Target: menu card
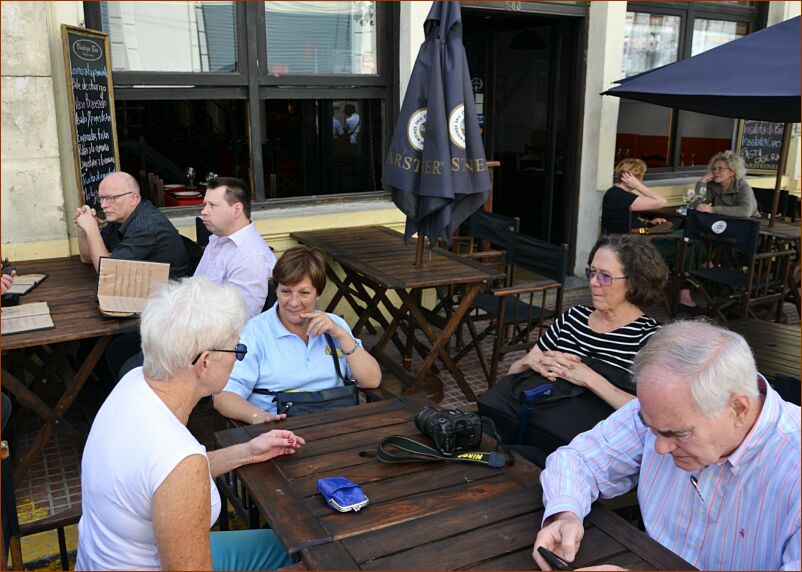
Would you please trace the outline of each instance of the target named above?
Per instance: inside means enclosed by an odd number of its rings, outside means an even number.
[[[15,275],[13,283],[6,293],[9,294],[16,294],[23,295],[27,293],[40,283],[43,280],[49,276],[46,274],[27,274],[23,275]]]
[[[36,302],[10,307],[6,307],[2,308],[2,335],[8,335],[24,332],[55,328],[47,302]]]
[[[102,314],[113,317],[134,317],[142,313],[146,300],[162,286],[168,282],[170,265],[166,263],[159,263],[116,259],[108,257],[101,257],[99,262],[98,277],[98,297],[99,307]]]

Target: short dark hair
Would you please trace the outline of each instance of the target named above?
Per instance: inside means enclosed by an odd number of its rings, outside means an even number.
[[[298,283],[308,276],[317,291],[317,295],[321,295],[326,285],[326,258],[323,250],[317,247],[309,247],[302,244],[289,249],[280,256],[272,272],[272,278],[275,285],[291,286]]]
[[[356,113],[356,109],[354,105],[350,103],[349,103],[344,106],[344,112],[346,115],[350,115]]]
[[[630,234],[602,236],[596,243],[590,253],[587,264],[590,265],[598,249],[605,248],[614,252],[618,257],[624,269],[627,280],[628,291],[626,297],[628,301],[642,309],[646,306],[660,301],[668,278],[668,269],[662,257],[650,240],[643,236]]]
[[[242,203],[243,207],[243,213],[247,219],[251,219],[251,202],[249,193],[245,183],[241,179],[230,177],[219,177],[210,179],[207,183],[207,189],[214,189],[220,187],[225,187],[224,197],[229,206],[233,206],[237,202]]]

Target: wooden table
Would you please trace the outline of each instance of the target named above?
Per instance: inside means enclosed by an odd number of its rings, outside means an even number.
[[[532,569],[535,565],[530,553],[542,519],[543,509],[538,467],[518,456],[512,467],[496,469],[472,463],[442,462],[383,463],[374,457],[380,440],[392,435],[420,436],[411,420],[426,400],[416,395],[289,419],[279,425],[305,438],[308,443],[295,455],[237,468],[237,474],[261,512],[291,555],[299,554],[306,569],[344,570],[407,569]],[[613,563],[633,569],[693,569],[692,566],[604,507],[596,505],[585,521],[586,532],[575,564]],[[361,485],[371,504],[358,512],[338,513],[329,508],[316,490],[317,479],[341,475]],[[214,434],[220,447],[241,443],[260,433],[280,426],[275,424],[237,427]],[[494,442],[485,435],[482,447],[484,451],[493,450]]]
[[[19,262],[15,264],[18,274],[35,273],[49,274],[35,289],[20,298],[20,304],[44,301],[48,303],[55,328],[2,336],[3,365],[2,384],[24,405],[43,419],[44,423],[33,444],[17,465],[14,472],[14,481],[16,485],[51,437],[56,426],[74,431],[64,417],[112,338],[116,334],[138,329],[138,320],[105,318],[99,311],[96,294],[97,276],[92,264],[83,264],[77,256],[73,257]],[[97,338],[88,355],[78,368],[74,378],[65,380],[67,386],[54,407],[50,407],[33,390],[46,378],[64,374],[67,357],[67,341]],[[36,353],[43,366],[31,359],[30,351]],[[26,383],[26,377],[33,378]]]
[[[778,372],[800,379],[800,362],[801,356],[800,346],[801,338],[799,325],[794,326],[754,319],[743,319],[726,323],[726,327],[740,334],[746,339],[753,351],[759,372],[772,381]]]
[[[373,319],[384,328],[383,335],[370,351],[385,367],[406,383],[408,392],[415,392],[430,372],[438,358],[444,363],[467,398],[473,402],[476,397],[445,347],[482,287],[486,283],[504,278],[504,274],[476,262],[437,248],[426,254],[423,267],[414,266],[416,241],[411,239],[407,245],[401,233],[381,226],[371,226],[292,233],[292,237],[306,245],[320,247],[344,269],[346,279],[341,279],[330,267],[328,275],[338,289],[326,311],[333,311],[343,298],[350,304],[359,318],[353,329],[355,335]],[[421,306],[423,290],[437,287],[461,287],[464,291],[457,307],[453,309],[447,303],[445,319]],[[404,368],[384,354],[389,342],[396,344],[404,357]],[[418,351],[424,361],[414,374],[410,373],[413,351]],[[415,336],[415,329],[422,331],[431,345],[422,344]],[[396,306],[387,296],[387,290],[394,291],[402,303]],[[380,305],[393,317],[389,323],[384,319]],[[399,330],[406,333],[406,341],[402,342],[398,335]],[[431,322],[440,328],[439,335],[434,332]]]

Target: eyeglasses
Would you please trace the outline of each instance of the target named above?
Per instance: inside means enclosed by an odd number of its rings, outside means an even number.
[[[608,273],[594,270],[590,267],[586,267],[585,272],[586,276],[589,281],[595,277],[600,285],[605,287],[611,285],[614,280],[626,279],[628,276],[614,277],[609,274]]]
[[[234,349],[210,349],[207,351],[213,352],[217,352],[234,353],[237,361],[242,361],[246,355],[248,351],[247,346],[241,343],[237,343]],[[203,352],[201,352],[192,360],[191,365],[195,365]]]
[[[105,201],[109,204],[115,204],[116,200],[120,197],[127,195],[132,194],[132,192],[128,192],[115,195],[110,195],[104,196],[98,195],[98,199],[101,204]]]

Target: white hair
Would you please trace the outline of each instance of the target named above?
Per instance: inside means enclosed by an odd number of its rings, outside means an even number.
[[[214,348],[221,348],[242,330],[247,320],[247,313],[245,303],[239,290],[231,284],[215,284],[202,276],[170,282],[147,301],[141,317],[140,329],[144,359],[143,369],[146,376],[164,381],[191,364],[192,360],[203,351]]]
[[[736,333],[704,321],[677,321],[662,328],[652,336],[646,346],[639,351],[633,363],[633,377],[636,383],[661,381],[642,377],[643,370],[648,366],[658,366],[679,374],[687,381],[694,402],[707,417],[714,419],[721,415],[733,394],[742,393],[753,399],[758,397],[757,370],[752,352],[744,338]]]
[[[718,161],[724,162],[734,173],[736,178],[740,179],[745,177],[746,171],[744,160],[740,155],[730,150],[726,150],[716,154],[709,160],[708,170],[712,171],[714,164]]]

